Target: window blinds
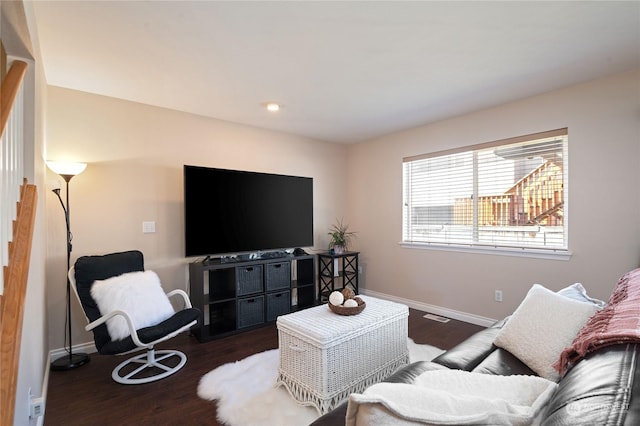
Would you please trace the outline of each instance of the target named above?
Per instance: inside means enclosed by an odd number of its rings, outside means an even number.
[[[528,248],[560,250],[567,250],[567,222],[565,214],[568,200],[567,157],[568,133],[567,128],[477,145],[465,148],[405,158],[403,162],[403,242],[411,243]]]

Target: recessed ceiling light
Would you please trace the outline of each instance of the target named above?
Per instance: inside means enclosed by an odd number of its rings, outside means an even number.
[[[267,102],[265,105],[266,109],[271,112],[275,112],[279,111],[281,107],[278,103],[272,102]]]

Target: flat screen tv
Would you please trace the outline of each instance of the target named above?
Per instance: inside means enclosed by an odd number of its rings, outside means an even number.
[[[313,178],[184,165],[185,256],[198,256],[227,255],[232,254],[313,246]]]

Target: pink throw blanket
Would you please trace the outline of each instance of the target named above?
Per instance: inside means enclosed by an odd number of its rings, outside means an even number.
[[[590,318],[574,340],[571,346],[565,349],[554,366],[561,375],[573,365],[587,354],[605,346],[622,343],[640,343],[640,267],[627,273],[620,278],[606,306]]]

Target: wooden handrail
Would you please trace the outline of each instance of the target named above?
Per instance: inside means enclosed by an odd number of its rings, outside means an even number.
[[[14,61],[0,88],[0,135],[2,135],[6,127],[13,104],[22,84],[27,67],[27,63],[20,61]]]
[[[21,188],[21,199],[17,206],[17,217],[14,223],[13,239],[9,246],[9,265],[3,268],[5,288],[0,300],[0,408],[0,426],[7,426],[13,425],[19,361],[24,308],[36,212],[37,200],[37,189],[35,185],[27,184],[26,179]]]

